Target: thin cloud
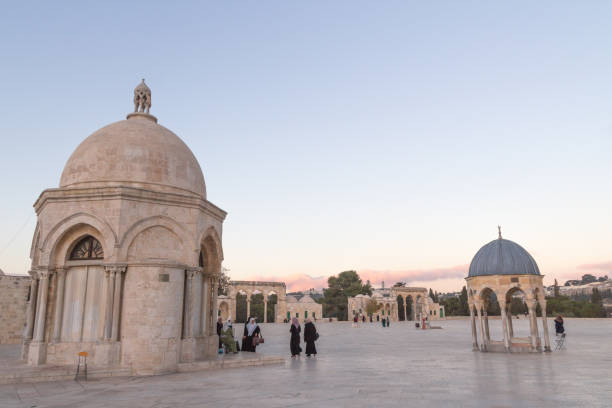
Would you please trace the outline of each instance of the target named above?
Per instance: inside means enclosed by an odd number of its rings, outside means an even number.
[[[428,282],[445,279],[465,278],[467,276],[468,264],[454,267],[411,270],[373,270],[367,269],[357,271],[364,283],[368,280],[373,284],[379,285],[384,281],[386,286],[390,286],[397,282]],[[329,276],[321,276],[315,277],[305,274],[295,274],[284,276],[282,278],[260,275],[248,277],[250,280],[265,281],[281,281],[286,283],[288,292],[307,290],[311,288],[319,289],[326,288]]]
[[[584,264],[577,266],[578,269],[585,270],[595,270],[612,271],[612,261],[610,262],[596,263],[588,264]]]

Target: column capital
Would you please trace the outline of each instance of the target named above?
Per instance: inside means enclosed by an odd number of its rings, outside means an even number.
[[[199,271],[191,269],[187,269],[186,271],[186,275],[189,280],[193,280],[199,272]]]
[[[110,272],[115,273],[125,273],[127,269],[127,265],[125,264],[105,264],[104,266],[105,272],[110,273]]]
[[[535,309],[537,303],[535,299],[531,299],[527,298],[526,300],[525,298],[525,302],[529,310],[530,309]]]
[[[39,269],[37,272],[39,279],[50,279],[48,278],[52,275],[53,271],[48,269]]]

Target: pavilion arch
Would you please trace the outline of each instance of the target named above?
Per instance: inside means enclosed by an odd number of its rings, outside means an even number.
[[[128,256],[128,252],[135,239],[143,232],[153,227],[162,227],[171,232],[178,237],[181,242],[181,246],[186,250],[185,243],[189,242],[189,234],[185,228],[171,217],[158,215],[142,219],[136,222],[129,227],[123,235],[119,243],[119,247],[118,260],[126,260]],[[186,253],[184,259],[188,259]]]
[[[207,255],[213,256],[221,262],[223,261],[224,257],[222,246],[222,241],[219,234],[215,228],[212,226],[203,231],[199,236],[197,242],[197,247],[201,248],[205,245],[207,245],[209,250],[214,252],[212,252]]]
[[[200,243],[200,248],[198,265],[203,268],[205,273],[212,274],[219,274],[221,271],[221,266],[223,259],[223,255],[219,238],[213,228],[209,228],[207,234],[202,239]]]
[[[109,259],[109,253],[112,253],[112,247],[105,240],[103,235],[99,230],[92,226],[87,224],[77,224],[64,231],[63,233],[54,244],[49,255],[49,267],[61,267],[75,262],[70,259],[70,254],[75,246],[79,244],[85,237],[90,236],[97,240],[100,244],[104,252],[104,259]]]
[[[55,259],[59,256],[61,257],[62,250],[58,250],[59,246],[66,242],[66,239],[70,240],[67,235],[84,226],[88,226],[96,231],[96,237],[104,247],[106,260],[114,258],[114,248],[117,243],[117,237],[111,226],[107,222],[96,216],[85,213],[77,213],[63,219],[51,228],[49,232],[45,237],[40,248],[41,253],[37,265],[47,265],[52,266]]]

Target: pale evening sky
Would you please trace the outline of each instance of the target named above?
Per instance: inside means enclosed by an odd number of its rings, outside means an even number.
[[[0,204],[0,268],[6,273],[26,274],[35,219],[32,205],[43,189],[57,187],[64,164],[79,143],[98,128],[123,118],[132,108],[132,89],[145,77],[153,92],[151,113],[186,142],[200,161],[207,184],[208,199],[228,212],[223,239],[226,266],[234,279],[272,279],[288,281],[291,290],[324,285],[327,276],[355,268],[363,277],[391,284],[399,279],[440,291],[459,290],[474,252],[497,236],[497,225],[502,224],[504,236],[522,245],[534,256],[548,284],[587,273],[612,275],[612,3],[607,1],[475,2],[347,1],[135,2],[14,2],[4,4],[0,19],[0,140],[3,195]]]

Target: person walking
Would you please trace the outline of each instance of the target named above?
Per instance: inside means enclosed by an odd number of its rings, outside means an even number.
[[[555,331],[557,336],[562,334],[565,332],[564,327],[564,323],[563,319],[561,315],[559,315],[555,318],[554,323],[555,321]]]
[[[261,335],[261,331],[259,327],[256,322],[254,317],[250,317],[245,325],[243,333],[241,351],[256,352],[256,346],[254,343],[254,339],[255,337],[259,338]]]
[[[304,341],[306,344],[306,356],[311,358],[311,355],[316,355],[317,351],[315,346],[315,342],[319,336],[317,332],[316,328],[314,324],[310,319],[306,319],[305,327],[304,332]]]
[[[290,349],[292,358],[299,357],[302,350],[300,346],[300,336],[301,328],[299,322],[297,318],[293,317],[292,322],[290,329],[291,336],[290,339]]]
[[[382,323],[382,327],[385,328],[386,326],[386,318],[384,317],[381,319]]]
[[[387,328],[388,327],[390,327],[390,320],[389,316],[387,316],[386,321]]]

